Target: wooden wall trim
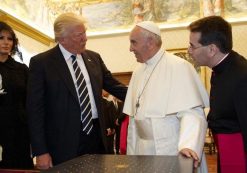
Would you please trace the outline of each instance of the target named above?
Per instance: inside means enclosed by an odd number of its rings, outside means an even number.
[[[48,46],[49,46],[54,43],[54,39],[53,39],[50,37],[35,29],[28,25],[16,18],[8,14],[0,9],[0,21],[3,21],[10,25],[13,29],[38,41]]]
[[[118,72],[116,73],[112,73],[113,77],[114,77],[121,82],[126,85],[128,85],[132,74],[132,72]]]

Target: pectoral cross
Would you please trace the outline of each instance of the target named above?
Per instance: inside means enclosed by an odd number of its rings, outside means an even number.
[[[136,105],[136,109],[138,109],[140,105],[139,103],[139,99],[138,98]]]
[[[140,106],[139,99],[140,101],[140,96],[138,97],[135,107],[136,105],[136,110],[134,116],[136,116],[137,112],[137,111]]]

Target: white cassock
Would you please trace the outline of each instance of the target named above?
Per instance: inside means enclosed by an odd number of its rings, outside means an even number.
[[[209,105],[208,95],[197,73],[191,64],[184,60],[161,49],[150,59],[145,63],[139,65],[133,73],[129,86],[123,110],[123,112],[130,116],[129,121],[127,144],[127,154],[132,155],[177,155],[180,150],[184,148],[188,148],[196,152],[201,161],[200,172],[207,172],[207,167],[204,155],[202,158],[205,136],[207,127],[207,123],[203,108],[208,107]],[[135,106],[138,102],[139,107]]]

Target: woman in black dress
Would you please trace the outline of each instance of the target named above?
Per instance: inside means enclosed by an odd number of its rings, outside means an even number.
[[[15,61],[12,57],[15,53],[19,53],[17,45],[18,45],[18,41],[14,32],[12,28],[4,22],[0,22],[0,146],[2,149],[2,159],[0,162],[0,168],[27,169],[33,168],[33,163],[30,152],[30,143],[28,131],[27,118],[25,106],[26,98],[26,87],[28,75],[28,67],[25,65]]]

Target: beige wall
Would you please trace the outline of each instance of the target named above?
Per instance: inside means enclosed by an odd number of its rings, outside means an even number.
[[[133,54],[129,52],[129,36],[128,38],[129,33],[123,33],[123,34],[100,36],[89,37],[88,39],[87,48],[96,51],[100,53],[105,63],[109,69],[113,72],[122,72],[133,71],[137,63]],[[162,30],[163,46],[167,49],[172,49],[185,48],[188,46],[189,32],[184,26],[183,28],[179,28],[174,30],[168,29]],[[247,50],[246,46],[247,42],[247,22],[243,23],[233,23],[234,50],[236,50],[247,58]],[[48,49],[49,47],[34,40],[18,32],[17,33],[21,45],[29,54],[25,56],[24,52],[25,63],[29,63],[29,58],[33,55]]]
[[[87,46],[88,48],[99,52],[102,56],[106,64],[112,72],[116,72],[131,71],[133,70],[137,63],[136,64],[135,58],[133,54],[129,52],[129,40],[128,33],[122,34],[118,36],[114,35],[115,36],[94,37],[89,39]],[[162,30],[163,45],[165,49],[172,49],[187,48],[189,40],[189,31],[184,26],[183,28],[172,30]],[[247,23],[244,24],[236,23],[232,25],[233,27],[234,49],[243,55],[247,58],[247,50],[246,46],[247,42]]]
[[[37,41],[17,31],[15,31],[16,34],[18,38],[21,51],[23,55],[24,63],[28,65],[29,63],[30,58],[35,55],[39,53],[47,50],[48,48],[49,50],[49,46],[48,46]]]
[[[233,24],[233,49],[241,54],[246,58],[247,58],[247,22],[243,23],[239,23]]]

